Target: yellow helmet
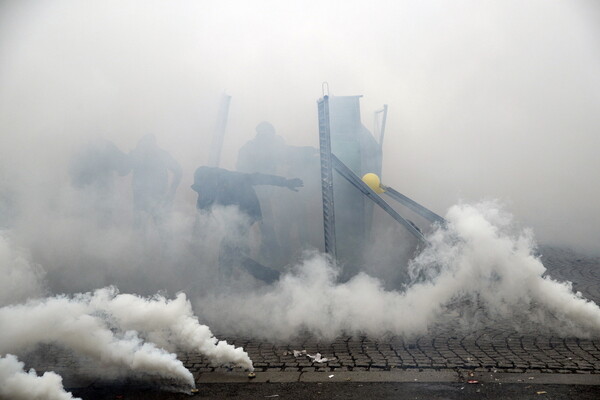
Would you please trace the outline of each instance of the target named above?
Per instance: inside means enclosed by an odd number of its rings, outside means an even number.
[[[380,178],[374,173],[366,173],[362,178],[363,182],[369,186],[370,188],[378,194],[381,194],[385,192],[385,188],[382,184],[381,186]]]

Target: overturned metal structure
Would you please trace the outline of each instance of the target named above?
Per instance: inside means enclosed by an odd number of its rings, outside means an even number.
[[[360,267],[363,249],[371,223],[374,203],[382,209],[421,242],[425,241],[422,231],[412,222],[401,215],[360,178],[367,173],[381,174],[382,162],[382,148],[387,112],[387,105],[375,113],[378,141],[361,122],[359,101],[361,96],[332,96],[324,95],[318,102],[318,111],[321,175],[325,250],[332,262],[341,261],[347,266],[352,265],[348,274],[353,275]],[[444,219],[430,210],[390,187],[386,187],[386,195],[432,223],[444,223]]]

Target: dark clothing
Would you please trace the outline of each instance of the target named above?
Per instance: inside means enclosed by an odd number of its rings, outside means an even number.
[[[271,185],[288,187],[288,179],[279,176],[257,173],[244,173],[229,171],[221,168],[203,167],[199,167],[196,171],[194,177],[194,184],[190,187],[198,193],[197,209],[208,210],[214,205],[237,205],[242,212],[251,218],[252,222],[258,221],[262,219],[262,214],[260,204],[253,185]]]
[[[115,144],[107,140],[99,140],[94,143],[79,151],[72,160],[69,169],[72,185],[79,188],[95,186],[100,191],[104,191],[109,190],[112,185],[115,174],[122,176],[128,175],[131,167],[127,155],[117,148]]]
[[[277,135],[273,134],[268,136],[264,135],[259,135],[245,144],[239,151],[236,166],[237,171],[249,173],[256,172],[270,174],[278,174],[282,165],[285,164],[285,159],[286,147],[284,139]]]

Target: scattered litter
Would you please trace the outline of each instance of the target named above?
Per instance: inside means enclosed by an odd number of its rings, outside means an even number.
[[[460,390],[464,390],[464,386],[460,388]]]
[[[296,350],[293,350],[292,352],[294,356],[295,357],[299,357],[303,355],[307,355],[307,351],[305,350],[300,351]]]
[[[257,375],[253,372],[251,372],[248,374],[248,378],[255,378],[256,376]]]
[[[198,393],[199,391],[200,390],[196,388],[192,388],[190,391],[192,392],[190,393]]]
[[[279,396],[278,394],[274,394],[274,395],[263,396],[266,398],[272,398],[279,397]]]
[[[333,373],[332,375],[329,375],[329,378],[333,378],[334,377]]]
[[[479,383],[479,381],[474,379],[471,379],[466,382],[469,384],[475,384]]]
[[[536,393],[539,395],[546,394],[548,393],[545,391],[537,391]]]
[[[296,358],[298,357],[305,356],[309,358],[312,362],[320,363],[324,363],[329,361],[333,361],[337,358],[329,358],[321,357],[323,356],[319,353],[313,354],[315,355],[308,354],[306,350],[298,351],[299,350],[294,350],[289,354],[293,354]]]
[[[309,354],[307,354],[307,358],[308,356],[313,362],[322,363],[327,362],[328,360],[327,358],[321,357],[323,356],[319,353],[316,353],[314,356]]]
[[[528,377],[529,380],[534,380],[534,377]]]

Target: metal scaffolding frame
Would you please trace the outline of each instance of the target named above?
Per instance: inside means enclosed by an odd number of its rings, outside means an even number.
[[[335,205],[334,198],[334,170],[350,184],[376,204],[395,220],[401,224],[415,237],[421,242],[427,241],[421,231],[415,224],[403,217],[372,189],[332,152],[331,141],[331,133],[329,107],[329,96],[325,95],[318,102],[318,114],[321,172],[325,252],[335,264],[336,257]],[[385,194],[433,223],[444,224],[446,222],[442,217],[392,188],[386,187]],[[380,139],[382,142],[385,126],[385,118],[387,114],[387,107],[383,107],[383,121]]]

